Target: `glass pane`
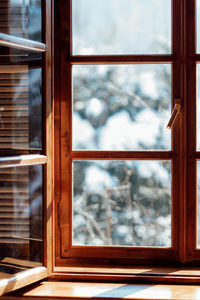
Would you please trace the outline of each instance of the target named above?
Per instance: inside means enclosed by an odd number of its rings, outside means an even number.
[[[17,167],[0,169],[0,278],[10,277],[14,274],[33,267],[41,266],[43,263],[43,187],[42,182],[43,178],[42,165],[37,166],[23,167]]]
[[[167,150],[171,149],[171,133],[166,127],[170,117],[171,109],[171,64],[149,64],[143,65],[139,65],[79,65],[73,66],[73,150],[80,150]]]
[[[21,60],[20,64],[17,63],[8,65],[0,65],[0,154],[4,154],[6,153],[13,154],[22,150],[29,150],[29,153],[33,152],[34,153],[42,150],[42,81],[41,60],[41,56],[35,60],[27,54],[24,60],[14,57],[7,58],[8,60],[12,59]]]
[[[200,161],[197,161],[197,247],[200,248]]]
[[[96,245],[101,246],[105,245],[134,246],[171,246],[171,163],[168,161],[161,162],[155,161],[75,161],[73,165],[73,245]]]
[[[5,0],[0,2],[0,32],[20,37],[37,41],[41,42],[42,38],[41,8],[42,0]]]
[[[200,150],[200,64],[197,64],[197,85],[196,83],[197,91],[197,117],[196,115],[197,119],[197,150]]]
[[[200,50],[200,0],[198,0],[196,1],[197,7],[197,16],[196,23],[197,43],[197,51],[199,54]]]
[[[171,53],[171,0],[152,0],[150,1],[142,0],[72,0],[72,25],[73,55],[123,54],[166,54]]]

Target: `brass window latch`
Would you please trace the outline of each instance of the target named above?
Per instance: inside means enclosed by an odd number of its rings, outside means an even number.
[[[179,98],[175,99],[174,103],[175,101],[175,103],[170,119],[166,127],[167,129],[171,129],[179,112],[181,108],[181,99],[177,99]]]

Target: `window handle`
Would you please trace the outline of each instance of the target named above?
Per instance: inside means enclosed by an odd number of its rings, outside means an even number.
[[[175,99],[175,103],[170,119],[166,127],[167,129],[171,129],[178,114],[181,108],[181,99]]]

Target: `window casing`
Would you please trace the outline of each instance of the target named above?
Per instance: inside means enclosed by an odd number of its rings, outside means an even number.
[[[197,236],[196,197],[196,163],[199,157],[199,153],[196,149],[196,65],[200,56],[196,52],[196,32],[195,23],[197,2],[185,0],[179,1],[173,0],[171,4],[171,36],[171,54],[114,54],[73,55],[72,51],[73,35],[72,31],[73,17],[72,10],[73,0],[55,5],[56,12],[59,16],[56,21],[55,28],[60,34],[55,34],[55,46],[56,60],[55,73],[61,74],[62,80],[55,80],[55,129],[56,139],[60,140],[55,149],[55,170],[56,174],[55,185],[55,196],[57,225],[56,236],[56,266],[79,265],[101,262],[103,257],[106,262],[119,263],[120,259],[124,261],[132,261],[132,263],[150,261],[158,263],[169,262],[178,262],[182,263],[198,261],[199,251],[196,245]],[[85,66],[94,65],[98,66],[105,65],[115,66],[120,65],[143,65],[153,64],[157,65],[164,64],[171,65],[171,110],[173,108],[177,99],[181,99],[181,110],[173,124],[171,139],[171,150],[158,151],[154,150],[147,151],[99,150],[77,150],[72,148],[74,136],[72,127],[73,109],[73,66]],[[108,246],[72,245],[72,226],[73,218],[72,183],[73,174],[72,161],[100,161],[108,161],[155,161],[171,161],[171,172],[172,176],[171,187],[171,246],[167,247],[152,246],[144,247],[128,247]]]

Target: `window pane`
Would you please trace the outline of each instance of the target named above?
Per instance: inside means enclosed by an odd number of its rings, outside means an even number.
[[[80,150],[165,150],[171,148],[171,132],[165,128],[170,117],[171,107],[171,64],[149,64],[147,65],[79,65],[73,66],[73,150]]]
[[[200,150],[200,64],[197,64],[197,85],[196,83],[197,89],[197,117],[196,115],[197,119],[197,150]]]
[[[161,162],[155,161],[75,161],[73,165],[73,245],[96,245],[100,246],[105,245],[134,246],[171,246],[171,163],[168,161]]]
[[[0,169],[0,278],[3,272],[4,278],[12,276],[14,274],[30,268],[31,267],[41,266],[43,263],[43,187],[42,183],[43,177],[42,166],[32,166],[28,167],[17,167]]]
[[[197,9],[196,7],[197,11],[197,18],[196,23],[197,39],[197,51],[199,54],[200,50],[200,37],[199,39],[200,35],[200,1],[198,0],[196,0],[197,2],[196,1],[197,5]]]
[[[42,148],[42,81],[41,60],[41,56],[36,60],[27,62],[25,61],[20,64],[10,65],[4,65],[0,66],[0,154],[10,153],[11,154],[21,150],[31,150],[28,152],[39,152]],[[24,59],[28,59],[29,55],[27,53]],[[32,62],[35,66],[31,66]],[[13,60],[13,57],[9,58]]]
[[[72,22],[73,54],[78,55],[118,54],[167,54],[171,52],[171,0],[152,0],[150,1],[142,0],[72,0]]]
[[[200,227],[200,161],[197,161],[197,247],[200,248],[200,229],[199,231]]]
[[[41,4],[42,4],[41,0],[30,0],[26,1],[22,0],[4,0],[6,1],[1,1],[0,6],[0,32],[8,34],[41,42],[42,27],[41,18]]]

